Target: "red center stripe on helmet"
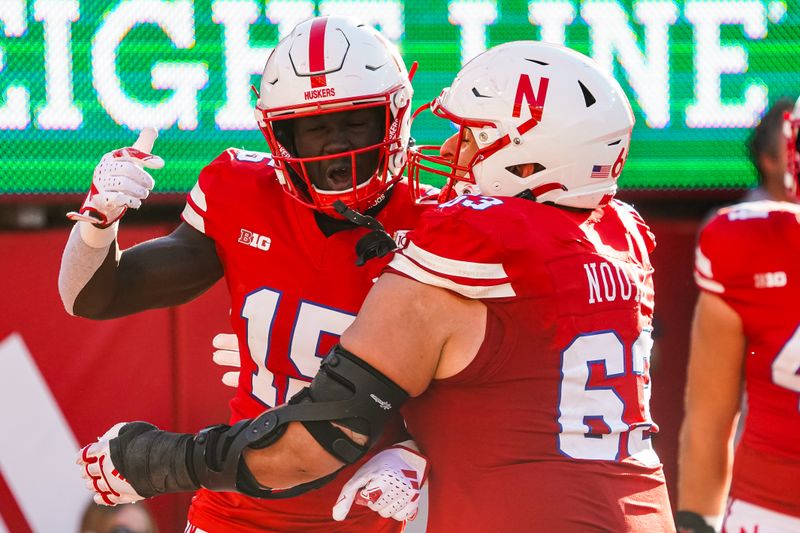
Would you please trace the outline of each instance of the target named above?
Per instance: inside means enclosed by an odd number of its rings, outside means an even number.
[[[327,18],[318,18],[313,22],[310,30],[309,45],[309,68],[312,73],[325,70],[325,56],[324,52],[325,44],[325,31],[327,23]],[[311,76],[311,88],[325,87],[327,84],[326,75]]]

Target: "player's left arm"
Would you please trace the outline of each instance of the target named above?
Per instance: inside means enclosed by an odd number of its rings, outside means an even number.
[[[346,518],[354,504],[365,506],[386,518],[393,518],[399,521],[412,520],[416,517],[420,500],[421,492],[426,483],[429,464],[427,457],[421,453],[415,441],[409,439],[398,443],[379,452],[359,468],[343,486],[332,510],[332,515],[335,520],[340,521]],[[213,338],[213,361],[227,370],[222,377],[223,384],[236,388],[239,380],[240,366],[240,356],[237,337],[233,334],[220,333]]]
[[[468,300],[443,289],[423,284],[408,278],[394,274],[383,274],[369,293],[356,319],[342,335],[340,341],[341,347],[386,378],[410,396],[417,396],[426,390],[432,379],[452,376],[463,369],[474,357],[483,339],[485,320],[485,306],[478,301]],[[303,427],[298,424],[273,446],[262,450],[248,448],[244,453],[246,464],[259,482],[270,485],[279,469],[285,469],[287,464],[296,465],[295,471],[283,481],[295,484],[338,469],[343,464],[335,461],[310,437]],[[362,442],[366,439],[365,434],[351,431],[348,436]]]
[[[685,414],[680,434],[678,493],[678,509],[706,517],[708,522],[714,520],[722,514],[730,483],[733,458],[733,439],[740,407],[745,344],[745,337],[740,316],[721,297],[702,290],[695,311],[692,329],[685,400]]]
[[[386,274],[377,282],[353,325],[342,335],[341,342],[324,361],[311,386],[285,406],[267,412],[256,419],[239,422],[234,426],[214,426],[194,435],[169,433],[142,422],[115,426],[96,443],[83,449],[79,462],[97,503],[117,504],[171,492],[191,491],[201,486],[214,490],[242,492],[255,497],[271,497],[266,488],[283,489],[315,482],[338,471],[344,464],[355,462],[375,443],[385,421],[394,415],[408,396],[421,394],[433,378],[450,376],[468,364],[482,342],[486,309],[478,302],[465,300],[447,291],[395,275]]]

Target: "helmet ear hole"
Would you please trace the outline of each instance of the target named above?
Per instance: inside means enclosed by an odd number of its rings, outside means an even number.
[[[506,170],[519,177],[524,179],[546,169],[546,167],[538,162],[532,163],[525,163],[517,164],[505,167]]]

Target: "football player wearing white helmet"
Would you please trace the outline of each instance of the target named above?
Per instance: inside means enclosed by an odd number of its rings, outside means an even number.
[[[98,166],[86,204],[72,217],[78,220],[65,249],[58,285],[67,312],[94,319],[103,319],[188,302],[225,276],[231,297],[231,325],[237,337],[242,370],[231,406],[231,423],[256,416],[266,408],[285,403],[308,383],[319,367],[326,339],[336,338],[352,320],[388,257],[380,257],[396,246],[387,235],[413,227],[422,208],[413,201],[408,185],[399,181],[406,162],[412,92],[409,75],[395,47],[375,30],[346,17],[319,17],[301,23],[276,46],[267,60],[255,113],[273,154],[228,149],[203,169],[186,202],[181,225],[171,234],[119,252],[116,239],[119,220],[127,208],[138,208],[154,181],[142,167],[159,168],[164,162],[150,154],[155,133],[149,130],[133,148],[111,152]],[[413,517],[427,462],[410,444],[382,451],[375,461],[354,464],[326,486],[291,500],[260,500],[234,493],[197,492],[189,512],[191,531],[400,531],[404,520]],[[102,469],[117,434],[132,435],[116,427],[83,453],[80,461],[97,501],[108,504],[141,499],[125,476]],[[399,417],[392,418],[376,450],[407,439]],[[383,495],[370,501],[352,495],[361,488],[344,484],[354,476],[373,497],[383,488]],[[350,501],[366,504],[336,508],[336,521],[331,512],[341,490]],[[409,477],[395,468],[420,474],[401,489],[386,484]],[[297,343],[300,333],[319,336],[318,341]],[[363,268],[355,264],[372,258]]]
[[[460,130],[446,144],[446,149],[439,154],[439,146],[422,146],[412,152],[412,171],[416,178],[421,170],[444,175],[448,183],[444,190],[447,199],[459,194],[480,194],[494,196],[514,196],[524,192],[531,195],[539,202],[578,208],[591,209],[608,202],[617,191],[617,181],[627,157],[634,118],[628,100],[615,80],[599,70],[589,59],[576,52],[553,45],[537,44],[537,59],[527,59],[530,43],[518,42],[496,47],[464,66],[450,88],[444,89],[439,97],[416,112],[429,108],[436,115],[452,122]],[[492,60],[508,62],[502,73],[491,67]],[[452,156],[463,152],[470,156],[454,160]],[[547,76],[558,67],[561,76]]]
[[[286,192],[301,202],[328,214],[335,214],[334,203],[339,200],[359,212],[367,211],[384,199],[386,190],[401,178],[406,164],[406,150],[409,142],[412,88],[403,62],[396,50],[380,33],[372,31],[355,31],[331,24],[326,18],[319,18],[297,31],[299,35],[290,45],[278,46],[269,57],[261,82],[255,115],[270,148],[277,178]],[[344,120],[353,131],[365,135],[364,141],[356,143],[343,138],[318,149],[315,142],[332,121]]]
[[[331,471],[319,451],[304,453],[294,420],[334,421],[338,431],[318,439],[330,454],[346,462],[372,444],[386,414],[399,408],[422,451],[432,459],[428,532],[543,531],[675,531],[662,469],[650,438],[659,430],[651,417],[649,364],[653,307],[652,269],[649,256],[655,242],[645,223],[631,207],[612,199],[626,156],[634,119],[626,98],[616,82],[585,57],[565,48],[534,42],[515,42],[495,47],[470,61],[431,107],[462,130],[442,146],[439,156],[412,156],[417,175],[424,160],[448,166],[449,191],[462,194],[423,214],[370,292],[356,318],[326,358],[307,393],[292,404],[267,412],[243,427],[215,430],[215,439],[230,444],[217,463],[194,459],[201,473],[242,491],[283,485],[279,474],[289,461],[299,473],[294,482],[307,481]],[[131,423],[111,443],[129,481],[137,489],[148,490],[158,468],[171,466],[169,481],[180,479],[188,457],[209,457],[204,437],[177,435]],[[189,438],[189,452],[178,444]]]
[[[698,237],[694,276],[699,292],[694,314],[687,371],[685,414],[680,432],[677,523],[682,532],[701,533],[748,531],[788,532],[800,530],[800,492],[796,489],[800,472],[800,334],[800,315],[796,303],[800,295],[800,208],[797,204],[797,133],[800,122],[800,107],[787,100],[778,100],[755,128],[749,144],[762,184],[759,193],[738,204],[717,210],[702,227]],[[747,408],[741,433],[734,450],[743,390],[747,392]]]

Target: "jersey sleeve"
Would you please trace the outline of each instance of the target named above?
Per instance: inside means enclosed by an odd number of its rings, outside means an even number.
[[[628,231],[647,254],[651,254],[654,250],[656,246],[656,239],[654,235],[647,224],[638,212],[630,204],[615,200],[615,205],[619,213],[620,219]]]
[[[742,203],[720,209],[700,231],[696,252],[694,275],[696,283],[700,289],[720,295],[730,303],[749,301],[757,297],[752,291],[761,292],[765,289],[775,289],[786,285],[786,272],[792,268],[786,261],[786,251],[796,248],[798,242],[796,238],[800,209],[797,205],[786,202],[760,201]]]
[[[221,225],[220,218],[236,210],[235,199],[232,193],[247,175],[256,171],[264,163],[271,164],[271,156],[265,153],[246,151],[233,148],[228,148],[201,171],[197,181],[187,196],[185,207],[181,215],[183,221],[202,233],[215,240]]]
[[[507,254],[502,242],[491,229],[499,224],[497,216],[501,212],[500,205],[491,209],[479,210],[469,205],[481,205],[481,197],[467,197],[465,201],[453,206],[440,206],[424,213],[417,228],[408,233],[405,246],[397,252],[388,266],[387,271],[399,274],[429,285],[444,288],[469,299],[492,299],[516,297],[507,268]]]
[[[701,290],[720,295],[724,294],[730,287],[731,281],[734,275],[731,268],[737,260],[733,256],[736,248],[735,243],[730,242],[730,226],[727,222],[727,217],[724,212],[719,212],[710,219],[700,231],[695,252],[694,279],[697,286]]]

